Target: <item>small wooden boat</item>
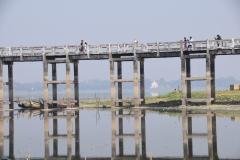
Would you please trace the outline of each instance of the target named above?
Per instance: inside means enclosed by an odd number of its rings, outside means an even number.
[[[38,109],[42,109],[43,107],[43,100],[41,99],[39,99],[39,102],[31,100],[25,101],[26,100],[15,101],[17,102],[19,107],[24,108],[29,108]]]

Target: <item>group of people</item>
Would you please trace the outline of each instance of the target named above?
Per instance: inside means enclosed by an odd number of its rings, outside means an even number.
[[[79,51],[82,52],[86,52],[87,48],[87,41],[81,40]]]
[[[185,50],[191,49],[192,47],[192,42],[193,40],[191,36],[190,37],[189,39],[186,39],[186,37],[184,37],[184,46]]]

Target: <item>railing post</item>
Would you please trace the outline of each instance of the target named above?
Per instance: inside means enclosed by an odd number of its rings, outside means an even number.
[[[12,50],[10,46],[9,49],[9,55],[12,55]]]
[[[87,52],[87,57],[90,58],[90,54],[89,47],[87,44],[86,48]]]
[[[235,54],[234,47],[235,49],[234,45],[235,47],[235,42],[233,37],[232,40],[232,54]]]
[[[160,56],[159,51],[159,42],[157,42],[157,57],[159,57]]]
[[[23,47],[21,45],[20,50],[20,59],[22,62],[23,58]]]

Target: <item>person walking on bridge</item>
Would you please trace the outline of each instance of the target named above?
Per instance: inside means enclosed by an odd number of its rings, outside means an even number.
[[[79,51],[82,52],[84,52],[85,48],[84,44],[85,46],[84,41],[85,40],[81,40]]]
[[[186,37],[184,37],[184,49],[187,50],[188,48],[188,46],[187,43],[188,45]]]
[[[216,41],[217,40],[222,40],[221,36],[219,35],[218,34],[216,39],[216,37],[214,37]],[[219,41],[217,41],[217,45],[219,46],[220,45]]]
[[[192,49],[190,48],[192,48],[192,43],[191,43],[193,40],[191,36],[190,36],[188,48]]]

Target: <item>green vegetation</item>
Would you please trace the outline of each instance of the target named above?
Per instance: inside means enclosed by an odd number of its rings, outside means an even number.
[[[230,104],[236,102],[234,103],[239,102],[240,104],[240,90],[230,91],[232,90],[224,90],[220,91],[216,91],[216,102],[226,102]],[[148,104],[153,104],[167,102],[175,102],[173,103],[180,102],[181,100],[181,93],[171,92],[165,95],[160,95],[156,97],[146,97],[145,101],[147,105]],[[79,105],[94,106],[100,106],[107,105],[107,106],[111,105],[111,100],[105,100],[101,99],[99,100],[85,101],[81,101],[81,104]],[[206,96],[206,92],[202,91],[200,92],[192,92],[192,98],[205,98]],[[131,104],[127,103],[122,104],[125,106],[129,106]],[[170,104],[169,106],[171,106]]]

